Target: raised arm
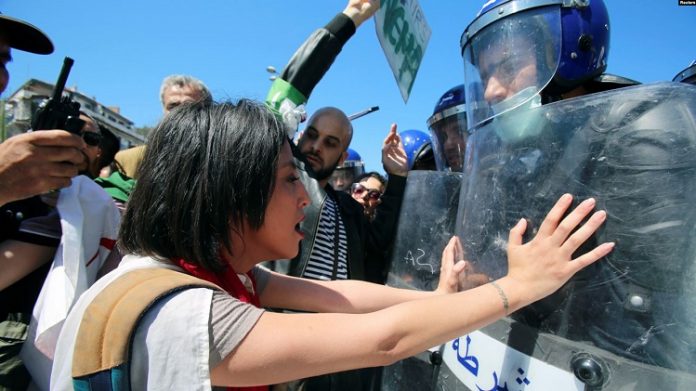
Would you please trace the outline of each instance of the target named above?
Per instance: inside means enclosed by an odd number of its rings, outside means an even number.
[[[586,200],[565,218],[561,218],[572,202],[572,197],[564,195],[547,216],[534,239],[525,244],[521,242],[527,224],[522,220],[511,230],[508,250],[509,274],[493,283],[455,294],[434,296],[406,302],[367,314],[298,314],[264,313],[236,350],[210,373],[214,385],[241,386],[280,382],[310,376],[355,368],[388,364],[477,329],[550,294],[564,284],[573,274],[609,253],[613,247],[613,243],[604,243],[593,250],[573,260],[572,253],[594,233],[607,216],[603,211],[597,212],[575,232],[570,234],[594,208],[594,200]],[[325,295],[318,295],[312,300],[323,301]],[[373,300],[375,297],[364,297],[359,300]],[[304,294],[290,291],[287,295]]]
[[[267,104],[281,113],[293,132],[297,129],[300,113],[292,114],[296,109],[307,102],[314,88],[329,69],[347,41],[352,37],[359,26],[379,9],[380,0],[349,0],[345,9],[334,17],[328,24],[312,33],[293,55],[271,87],[266,98]]]
[[[347,6],[342,12],[342,13],[350,18],[353,22],[356,29],[366,20],[376,13],[380,6],[380,0],[349,0]]]

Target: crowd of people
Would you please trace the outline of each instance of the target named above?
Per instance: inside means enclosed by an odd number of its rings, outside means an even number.
[[[509,316],[546,330],[559,331],[558,311],[547,303],[572,290],[583,306],[604,305],[607,320],[588,325],[582,337],[603,348],[649,364],[693,373],[690,366],[674,363],[659,349],[691,350],[645,334],[657,320],[617,298],[652,288],[655,304],[667,300],[657,294],[677,272],[692,277],[693,268],[676,260],[690,255],[687,242],[669,254],[669,266],[642,272],[630,259],[651,262],[635,242],[660,247],[636,230],[635,209],[647,215],[655,197],[686,207],[686,198],[668,192],[644,194],[646,169],[633,173],[632,158],[617,158],[617,165],[576,175],[565,151],[586,147],[602,155],[606,141],[574,137],[529,114],[540,107],[638,84],[630,80],[605,74],[608,32],[595,30],[575,36],[554,36],[552,27],[561,26],[560,9],[591,25],[609,25],[603,2],[503,10],[516,0],[488,1],[462,41],[466,80],[442,94],[427,122],[429,132],[389,127],[382,146],[383,174],[366,170],[359,155],[350,148],[354,130],[350,118],[338,107],[319,107],[305,121],[304,104],[356,30],[380,8],[380,0],[348,0],[346,7],[300,46],[269,90],[266,101],[216,102],[203,82],[186,74],[165,77],[160,92],[163,115],[146,144],[121,151],[115,135],[84,112],[79,133],[58,129],[28,131],[0,143],[0,388],[15,389],[205,389],[220,387],[261,390],[380,390],[383,367]],[[385,286],[410,175],[411,170],[466,174],[456,233],[442,250],[436,289],[431,292]],[[11,49],[50,55],[54,45],[41,30],[26,22],[0,14],[0,94],[7,85]],[[687,134],[674,133],[674,143],[640,151],[654,174],[678,178],[689,190],[684,174],[694,174],[693,157],[676,166],[661,166],[679,145],[683,157],[696,145]],[[650,223],[649,231],[671,235],[675,227],[692,230],[696,223],[681,207],[666,206]],[[637,145],[657,145],[651,132],[615,150],[628,157]],[[618,176],[636,186],[626,202],[609,180]],[[631,325],[616,340],[605,336],[609,321],[620,321]],[[693,342],[694,333],[679,326],[679,341]],[[693,82],[693,66],[684,70],[679,81]],[[687,215],[676,225],[663,222],[676,213]],[[680,113],[693,120],[690,103]],[[571,50],[574,62],[558,61]],[[595,261],[612,256],[610,266]],[[575,311],[573,320],[582,323],[581,311]],[[649,271],[659,274],[647,283]],[[639,348],[632,341],[646,340]]]

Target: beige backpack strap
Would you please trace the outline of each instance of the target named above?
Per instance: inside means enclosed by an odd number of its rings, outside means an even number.
[[[174,292],[186,289],[204,287],[221,290],[217,285],[181,272],[162,268],[147,268],[132,271],[120,276],[97,295],[87,308],[80,324],[73,356],[72,374],[73,378],[81,377],[110,369],[128,362],[131,335],[140,320],[150,307],[160,299]]]

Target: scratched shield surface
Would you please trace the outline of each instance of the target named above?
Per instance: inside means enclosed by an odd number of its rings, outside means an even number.
[[[442,251],[454,232],[454,224],[461,185],[461,173],[455,173],[431,171],[409,171],[404,197],[402,203],[387,282],[391,286],[423,290],[433,290],[437,285]]]
[[[387,284],[396,287],[423,290],[432,290],[438,285],[440,261],[442,251],[453,234],[462,175],[457,173],[430,171],[410,171],[408,175],[388,277]],[[434,390],[441,362],[438,358],[442,355],[435,348],[436,352],[427,351],[384,368],[382,379],[382,390],[388,391],[411,390]]]
[[[529,220],[527,238],[532,238],[546,213],[564,192],[576,195],[575,203],[591,196],[597,200],[597,208],[608,211],[605,225],[578,252],[583,252],[604,241],[616,241],[615,251],[577,275],[557,292],[483,331],[512,350],[573,374],[593,389],[696,389],[696,207],[696,88],[676,83],[656,83],[594,94],[523,110],[512,110],[478,126],[469,138],[456,229],[468,259],[477,271],[495,279],[507,274],[506,249],[509,229],[521,218]],[[535,390],[535,382],[519,384],[516,379],[531,372],[518,358],[513,366],[505,366],[505,354],[484,373],[495,373],[497,388]]]

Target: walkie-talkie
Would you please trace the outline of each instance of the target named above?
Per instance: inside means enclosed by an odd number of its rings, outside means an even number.
[[[63,65],[51,97],[43,102],[36,112],[32,121],[32,130],[62,129],[78,135],[84,125],[84,121],[79,118],[80,114],[80,104],[74,101],[68,96],[63,97],[64,88],[74,60],[66,56]]]

